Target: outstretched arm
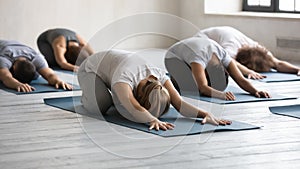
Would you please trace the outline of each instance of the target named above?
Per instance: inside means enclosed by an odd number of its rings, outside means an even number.
[[[250,79],[256,79],[254,80],[261,79],[265,78],[267,77],[258,73],[253,70],[250,69],[243,65],[238,62],[236,62],[236,64],[238,68],[242,73],[244,76],[248,76],[246,77]]]
[[[286,61],[278,60],[280,59],[275,58],[271,52],[268,53],[268,54],[272,59],[275,64],[275,68],[278,72],[289,73],[293,73],[298,75],[299,77],[300,75],[300,68]]]
[[[188,117],[196,118],[196,117],[200,118],[204,118],[203,119],[202,123],[209,123],[217,125],[222,125],[231,124],[231,122],[227,120],[221,120],[215,117],[214,116],[214,115],[208,112],[203,111],[188,103],[183,100],[175,88],[170,80],[167,80],[164,85],[168,91],[170,95],[171,100],[171,104],[175,107],[176,110],[180,112],[183,116]]]
[[[34,90],[36,89],[34,88],[28,84],[25,84],[20,82],[16,79],[15,79],[7,68],[0,68],[0,79],[6,87],[17,90],[19,92],[30,92]]]
[[[157,130],[161,129],[164,130],[173,129],[174,125],[170,123],[160,121],[159,119],[153,116],[150,112],[140,105],[138,101],[136,100],[134,96],[131,88],[128,84],[124,83],[116,83],[113,87],[113,91],[114,91],[121,104],[130,114],[133,118],[129,117],[125,117],[128,119],[139,123],[150,123],[150,125],[149,130],[153,129],[153,128]]]
[[[206,96],[214,97],[226,100],[235,100],[235,96],[230,92],[225,92],[219,91],[209,86],[208,87],[208,82],[205,74],[205,70],[200,64],[196,63],[191,63],[192,75],[193,73],[194,79],[195,79],[199,90],[201,94],[205,95]]]
[[[65,36],[59,36],[53,41],[52,46],[55,58],[56,61],[59,66],[63,69],[69,70],[73,71],[78,69],[77,68],[75,65],[68,63],[64,56],[66,51],[67,51],[66,40],[64,37]]]
[[[48,81],[49,85],[55,86],[55,88],[63,88],[65,90],[72,90],[73,88],[73,86],[59,79],[57,75],[55,74],[53,70],[47,67],[48,68],[43,68],[39,70],[39,74],[41,75]]]
[[[253,86],[248,80],[244,78],[242,74],[239,70],[236,65],[236,61],[234,60],[232,60],[229,65],[227,69],[230,75],[237,84],[244,90],[257,97],[261,97],[270,98],[270,96],[267,92],[263,91],[259,91],[253,87]]]

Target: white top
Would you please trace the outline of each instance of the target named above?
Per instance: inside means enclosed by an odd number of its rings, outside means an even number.
[[[208,63],[211,59],[213,54],[217,54],[216,55],[223,66],[227,68],[232,60],[232,59],[224,49],[218,44],[214,41],[204,36],[200,36],[202,37],[193,37],[186,39],[183,40],[176,43],[170,47],[166,55],[166,58],[170,58],[175,57],[184,61],[189,64],[193,62],[198,63],[205,68],[206,68]]]
[[[88,72],[93,72],[100,76],[106,84],[112,88],[115,83],[122,82],[127,83],[132,89],[136,89],[136,88],[140,81],[151,75],[155,76],[162,85],[170,78],[166,75],[166,71],[150,65],[140,56],[139,56],[133,52],[123,51],[125,50],[118,50],[114,49],[112,50],[100,52],[88,57],[85,66],[85,70]]]
[[[258,43],[245,35],[238,30],[234,28],[227,26],[222,26],[218,27],[213,27],[202,30],[198,33],[194,36],[196,36],[200,35],[204,33],[205,34],[211,39],[215,41],[225,49],[229,54],[232,58],[235,58],[239,48],[241,48],[243,46],[248,46],[253,47],[258,45]]]

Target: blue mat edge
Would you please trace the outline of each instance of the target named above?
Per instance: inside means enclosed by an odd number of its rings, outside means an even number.
[[[236,121],[232,120],[233,122],[237,122],[240,124],[248,125],[247,129],[246,127],[242,129],[233,129],[235,128],[229,129],[221,129],[223,128],[216,129],[212,131],[203,131],[195,132],[184,134],[178,134],[168,135],[164,135],[162,130],[157,131],[153,130],[145,130],[138,128],[132,128],[122,124],[111,121],[107,121],[113,124],[120,125],[120,126],[129,128],[145,132],[157,135],[164,137],[184,136],[189,135],[194,135],[202,133],[216,132],[229,131],[239,131],[257,129],[259,129],[263,126],[257,126],[252,124]],[[47,105],[75,113],[78,113],[74,111],[76,110],[72,110],[49,103],[49,101],[57,99],[64,99],[68,98],[72,99],[80,97],[81,96],[68,96],[66,97],[47,98],[44,98],[44,103]],[[145,124],[136,123],[138,124],[136,125],[142,125],[144,126]]]

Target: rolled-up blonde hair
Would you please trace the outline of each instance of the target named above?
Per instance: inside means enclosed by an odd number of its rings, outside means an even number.
[[[142,87],[142,94],[136,97],[141,106],[142,106],[150,112],[153,116],[158,117],[159,117],[164,114],[169,110],[170,106],[170,96],[166,88],[163,87],[159,82],[155,80],[151,81],[147,80],[149,81]]]

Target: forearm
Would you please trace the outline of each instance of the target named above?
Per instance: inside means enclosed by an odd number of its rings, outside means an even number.
[[[113,92],[117,97],[118,100],[115,100],[117,109],[119,108],[120,113],[130,120],[133,121],[140,123],[145,123],[150,122],[156,119],[152,114],[139,104],[137,100],[134,97],[131,89],[128,84],[122,83],[118,83],[113,86]],[[124,107],[126,111],[131,115],[129,116],[122,112],[123,107]],[[132,116],[133,118],[129,117]]]
[[[9,88],[17,90],[20,85],[22,85],[22,83],[17,80],[13,78],[9,78],[7,79],[6,79],[2,81],[5,86]]]
[[[247,67],[243,65],[238,62],[236,62],[236,64],[238,68],[244,76],[247,76],[253,71],[247,68]]]
[[[76,66],[67,62],[61,62],[63,63],[59,63],[59,65],[62,69],[69,70],[73,71],[76,70]]]
[[[182,101],[181,104],[179,112],[184,116],[186,117],[197,118],[195,117],[200,118],[201,118],[205,117],[208,113],[203,111],[192,105],[184,101]]]
[[[285,61],[278,61],[278,63],[276,65],[276,69],[278,72],[291,73],[298,73],[298,72],[300,69],[300,68]]]
[[[255,88],[254,87],[250,82],[245,79],[240,80],[236,81],[241,88],[246,91],[252,95],[255,95],[256,91],[257,92],[259,91]]]
[[[217,90],[209,86],[201,86],[200,85],[199,90],[201,94],[202,95],[211,97],[216,98],[224,99],[224,92],[220,91]]]

